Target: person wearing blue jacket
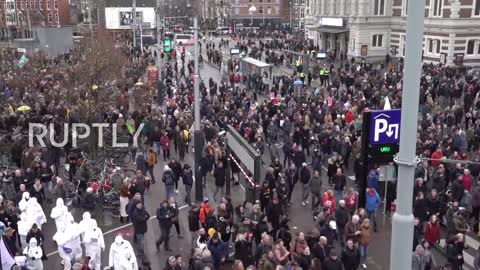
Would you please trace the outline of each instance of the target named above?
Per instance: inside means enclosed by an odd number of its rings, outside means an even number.
[[[213,260],[214,266],[214,270],[219,270],[220,266],[220,264],[224,262],[227,257],[228,253],[228,247],[226,243],[221,240],[218,234],[219,233],[215,233],[210,241],[208,242],[207,247],[210,252],[211,252]]]
[[[369,173],[367,179],[367,188],[375,188],[375,190],[379,191],[379,169],[375,168],[372,168]]]
[[[376,191],[375,188],[369,188],[366,195],[366,209],[368,217],[373,223],[374,225],[374,231],[377,232],[376,220],[375,215],[376,217],[376,211],[381,201],[380,197]]]

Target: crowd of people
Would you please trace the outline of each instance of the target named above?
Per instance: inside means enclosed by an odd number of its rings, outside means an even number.
[[[300,63],[288,74],[275,74],[272,80],[250,83],[240,78],[236,61],[226,63],[228,71],[220,78],[200,82],[202,139],[205,143],[200,166],[204,185],[213,180],[215,204],[206,197],[200,205],[192,204],[191,192],[193,181],[192,165],[183,161],[192,141],[193,79],[185,73],[193,74],[193,64],[185,59],[185,52],[157,55],[148,53],[142,56],[134,50],[124,50],[130,61],[123,71],[123,80],[114,84],[119,94],[115,103],[97,114],[101,122],[116,123],[127,131],[136,130],[141,123],[145,124],[139,148],[131,149],[138,175],[122,180],[120,187],[120,220],[132,221],[135,233],[133,247],[124,239],[115,239],[110,252],[110,266],[120,269],[136,269],[128,260],[123,264],[112,259],[128,251],[129,256],[140,256],[146,261],[144,246],[150,215],[145,208],[145,192],[160,179],[166,195],[156,212],[161,234],[155,245],[170,251],[171,226],[175,226],[178,238],[185,236],[180,230],[178,197],[179,182],[184,184],[186,197],[182,198],[189,206],[188,222],[192,255],[189,261],[174,255],[167,259],[164,269],[220,269],[229,262],[237,269],[355,269],[368,267],[368,248],[379,226],[375,220],[382,200],[386,201],[389,212],[396,196],[394,182],[384,195],[377,164],[369,170],[367,190],[358,190],[345,174],[351,170],[358,177],[360,168],[362,112],[383,108],[386,96],[394,109],[402,106],[402,64],[394,68],[389,62],[376,66],[353,60],[305,71]],[[445,253],[451,269],[462,269],[466,234],[478,231],[480,204],[480,144],[480,83],[477,70],[465,67],[446,67],[426,64],[422,69],[417,149],[422,161],[416,170],[413,204],[415,227],[412,260],[415,270],[433,269],[432,248],[440,243],[443,233],[439,224],[444,222],[447,228]],[[39,269],[43,258],[41,226],[47,221],[41,207],[55,203],[62,215],[52,214],[57,226],[56,242],[66,270],[71,268],[81,253],[80,238],[86,248],[90,244],[81,230],[64,231],[61,223],[76,224],[63,207],[66,194],[64,183],[73,180],[58,178],[63,160],[70,160],[70,149],[27,147],[20,141],[10,146],[11,159],[18,168],[12,179],[13,188],[4,189],[0,217],[6,228],[3,238],[11,253],[26,253],[32,269]],[[47,57],[32,58],[22,69],[17,66],[18,52],[1,50],[0,89],[4,109],[0,123],[2,130],[11,130],[19,126],[25,128],[32,122],[70,123],[88,121],[74,104],[68,104],[66,84],[72,74],[67,71],[75,62],[72,52],[49,62]],[[270,40],[240,39],[237,44],[247,55],[268,61],[281,68],[296,61],[276,51],[312,52],[319,49],[301,38],[279,34]],[[235,155],[227,157],[223,140],[218,134],[230,125],[261,154],[267,172],[261,179],[253,179]],[[156,56],[165,59],[163,89],[167,100],[159,106],[155,100],[142,100],[141,104],[131,100],[146,67]],[[244,179],[246,184],[259,183],[258,198],[235,206],[223,191],[229,175],[235,184]],[[293,233],[290,207],[296,203],[312,211],[313,225],[305,230]],[[204,40],[202,47],[206,48],[208,61],[223,67],[221,47],[230,45],[226,39],[219,44]],[[97,269],[102,245],[93,247],[87,267]],[[84,210],[94,210],[92,190],[83,186]],[[294,91],[293,82],[307,79],[301,99]],[[29,86],[16,82],[19,73],[33,73]],[[298,182],[301,187],[301,201],[295,201],[292,196]],[[163,175],[155,177],[153,168],[163,160]],[[366,192],[366,205],[358,205],[357,192]],[[260,84],[264,93],[274,93],[272,99],[257,95]],[[26,112],[15,110],[23,105],[32,107]],[[231,159],[231,173],[227,173],[227,159]],[[97,232],[98,227],[92,221],[91,229]],[[71,158],[74,168],[78,158]],[[182,59],[170,64],[169,59]]]

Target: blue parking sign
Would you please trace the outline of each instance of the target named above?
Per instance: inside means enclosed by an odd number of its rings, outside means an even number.
[[[372,111],[370,121],[369,139],[370,145],[376,145],[395,144],[399,143],[400,139],[401,113],[401,109],[396,109],[393,110]]]

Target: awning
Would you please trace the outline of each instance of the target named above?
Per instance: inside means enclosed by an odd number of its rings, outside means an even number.
[[[310,30],[319,32],[323,33],[336,34],[347,32],[349,31],[349,29],[344,27],[341,28],[337,27],[329,27],[322,26],[318,27],[315,27],[310,29]]]
[[[247,57],[246,57],[242,59],[242,61],[247,63],[252,64],[257,67],[261,68],[273,66],[270,64],[268,64],[266,63],[253,58]]]

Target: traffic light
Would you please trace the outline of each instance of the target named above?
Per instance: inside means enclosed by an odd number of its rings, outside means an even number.
[[[172,40],[170,39],[164,39],[163,42],[164,52],[168,53],[172,51]]]

